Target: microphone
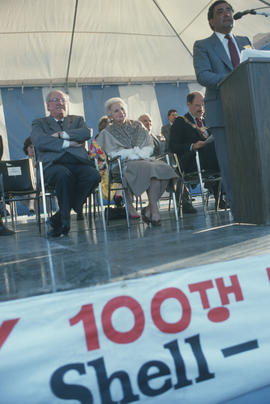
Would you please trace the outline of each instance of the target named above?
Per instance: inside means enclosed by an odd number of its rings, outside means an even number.
[[[251,14],[257,14],[255,10],[247,10],[243,11],[239,11],[238,13],[234,14],[233,18],[234,20],[238,20],[244,16],[244,15]]]

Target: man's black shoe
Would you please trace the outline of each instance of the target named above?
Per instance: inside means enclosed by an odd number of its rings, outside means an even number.
[[[61,227],[61,231],[63,235],[67,235],[68,234],[70,230],[70,226],[64,225]]]
[[[225,200],[221,199],[220,199],[218,207],[220,208],[218,209],[225,209],[229,208],[229,207]]]
[[[84,220],[84,217],[82,212],[78,212],[77,215],[77,221]]]
[[[11,230],[8,229],[3,223],[1,219],[0,220],[0,236],[7,236],[15,234],[15,232]]]
[[[60,210],[59,210],[49,219],[49,223],[53,229],[56,229],[61,227],[61,217]]]
[[[188,214],[193,214],[197,212],[197,211],[193,206],[191,203],[183,203],[182,206],[182,212]]]
[[[57,228],[53,228],[47,233],[48,237],[52,237],[55,238],[60,237],[63,233],[63,235],[67,235],[68,234],[70,230],[70,226],[61,226]]]

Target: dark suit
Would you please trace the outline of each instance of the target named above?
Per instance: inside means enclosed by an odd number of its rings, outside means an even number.
[[[58,200],[61,216],[61,221],[62,225],[69,226],[70,218],[70,211],[72,207],[76,212],[80,212],[87,197],[98,184],[100,180],[99,174],[94,167],[84,147],[71,147],[63,148],[64,140],[50,136],[54,133],[62,130],[59,125],[53,117],[49,116],[44,118],[37,119],[33,121],[32,126],[31,139],[35,147],[37,154],[37,159],[43,162],[45,181],[50,185],[54,186]],[[81,143],[87,141],[90,137],[90,131],[87,127],[83,118],[79,116],[70,115],[64,118],[63,125],[63,129],[69,136],[69,140]]]
[[[170,135],[171,125],[172,124],[168,124],[163,126],[162,126],[161,130],[161,134],[165,137],[166,141],[167,149],[169,150]]]
[[[191,125],[185,121],[183,117],[178,117],[174,122],[171,128],[170,143],[170,149],[173,153],[177,153],[179,158],[180,163],[182,168],[184,172],[190,172],[196,170],[195,152],[191,149],[191,145],[199,141],[204,141],[207,139],[201,134],[200,130],[195,128]],[[208,169],[219,170],[218,164],[215,151],[214,142],[211,142],[204,147],[200,149],[198,149],[200,158],[201,168]],[[187,113],[185,116],[189,122],[190,122],[194,125],[195,123],[191,114]]]
[[[215,33],[208,38],[194,42],[193,57],[194,67],[197,79],[201,85],[206,87],[205,99],[206,119],[207,126],[211,129],[215,139],[215,146],[225,189],[231,208],[233,208],[232,192],[231,187],[231,179],[228,160],[227,146],[225,136],[224,120],[220,93],[218,85],[233,69],[232,63],[222,43]],[[247,37],[236,36],[235,38],[240,52],[246,46],[251,44]]]
[[[1,134],[0,136],[0,161],[2,159],[3,151],[3,142]]]

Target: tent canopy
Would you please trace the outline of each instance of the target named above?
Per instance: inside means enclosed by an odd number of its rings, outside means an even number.
[[[1,0],[0,14],[1,24],[0,45],[1,49],[0,86],[10,86],[75,84],[105,83],[179,81],[191,80],[195,78],[192,62],[192,50],[194,41],[210,35],[211,31],[207,21],[207,10],[213,1],[205,0],[30,0]],[[235,22],[235,33],[249,36],[252,41],[257,34],[260,38],[269,33],[270,19],[259,15],[248,15]],[[235,0],[231,2],[236,11],[266,6],[268,2],[260,0]]]

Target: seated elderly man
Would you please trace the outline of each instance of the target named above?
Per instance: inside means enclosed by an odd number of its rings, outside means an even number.
[[[162,135],[157,135],[153,134],[152,129],[152,121],[151,116],[147,113],[143,113],[138,119],[144,126],[145,127],[152,138],[154,143],[154,155],[156,155],[157,156],[166,152],[166,140],[164,136]]]
[[[68,96],[61,91],[54,90],[49,93],[47,97],[47,108],[50,113],[50,116],[34,120],[32,126],[31,138],[37,153],[37,159],[43,162],[45,182],[55,187],[57,197],[59,206],[59,211],[51,218],[50,222],[52,229],[48,236],[57,237],[62,235],[67,235],[70,229],[70,212],[72,208],[78,213],[82,211],[82,205],[85,203],[86,199],[99,183],[100,177],[86,151],[84,145],[91,135],[90,131],[82,117],[73,115],[67,115]]]

